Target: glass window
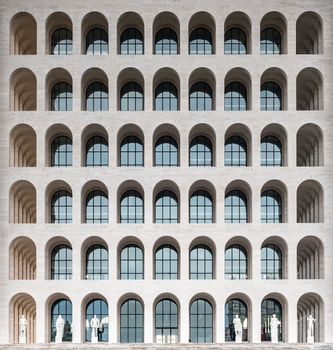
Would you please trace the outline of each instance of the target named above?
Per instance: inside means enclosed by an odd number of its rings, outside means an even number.
[[[89,138],[86,144],[86,159],[85,166],[91,167],[100,166],[108,166],[108,156],[109,158],[108,149],[108,144],[107,140],[103,137],[99,135],[96,135]]]
[[[247,270],[247,253],[243,246],[237,244],[233,244],[226,249],[225,254],[225,279],[231,280],[248,279]]]
[[[247,166],[247,144],[243,137],[242,137],[238,135],[235,135],[228,138],[225,143],[225,154],[224,165],[227,166]]]
[[[57,246],[52,250],[51,257],[51,280],[68,280],[72,279],[72,250],[68,245],[62,244]]]
[[[109,334],[109,323],[108,308],[108,304],[104,300],[100,299],[92,299],[87,305],[86,309],[85,332],[85,341],[90,342],[91,338],[92,328],[90,324],[92,319],[95,315],[97,317],[100,323],[100,327],[98,329],[97,334],[99,342],[108,342]]]
[[[156,33],[155,38],[155,43],[154,54],[161,55],[179,54],[178,53],[178,40],[176,32],[170,28],[162,28]]]
[[[108,111],[109,109],[108,92],[108,88],[102,83],[98,82],[94,82],[87,87],[86,94],[86,111]]]
[[[282,279],[282,255],[281,251],[277,245],[271,244],[267,244],[261,248],[261,279]]]
[[[56,322],[59,315],[63,318],[64,322],[64,329],[63,334],[62,341],[67,342],[72,342],[72,304],[69,300],[63,299],[58,299],[52,304],[51,309],[51,329],[50,333],[51,335],[51,342],[54,342],[56,337]]]
[[[165,244],[161,246],[156,250],[155,255],[155,279],[160,280],[171,280],[178,279],[178,255],[177,251],[173,246]]]
[[[263,300],[261,306],[261,340],[264,341],[271,341],[271,334],[270,325],[271,319],[274,313],[276,317],[281,323],[278,327],[278,340],[282,342],[282,323],[283,319],[282,308],[281,304],[275,299],[270,298]]]
[[[120,209],[120,223],[144,223],[144,210],[143,199],[140,193],[134,190],[129,190],[124,193],[121,198]]]
[[[85,223],[108,223],[108,196],[103,191],[99,190],[93,190],[87,195],[86,202],[86,208]]]
[[[99,244],[96,244],[88,248],[86,255],[86,274],[85,278],[88,280],[104,280],[108,279],[108,268],[109,262],[108,253],[107,249],[103,246]]]
[[[280,33],[277,29],[271,27],[267,27],[269,28],[266,28],[261,31],[260,46],[260,50],[261,54],[282,54],[281,34]]]
[[[261,110],[275,111],[282,110],[282,94],[280,86],[277,83],[270,81],[261,85]]]
[[[120,150],[120,166],[144,166],[143,144],[140,138],[133,135],[131,135],[124,138],[121,143]]]
[[[99,28],[94,28],[89,31],[86,36],[86,54],[91,55],[104,55],[108,54],[108,35],[103,29]]]
[[[51,144],[51,167],[66,166],[72,166],[72,139],[66,136],[62,135],[54,138]]]
[[[121,88],[120,97],[120,110],[123,111],[142,111],[143,109],[143,90],[141,86],[137,83],[135,82],[128,82]]]
[[[208,246],[200,244],[192,248],[190,255],[190,279],[199,279],[197,280],[213,279],[213,257],[212,252]]]
[[[155,166],[177,166],[179,165],[178,156],[178,145],[176,141],[173,137],[169,136],[162,136],[156,141],[155,148]]]
[[[208,55],[213,53],[212,36],[209,30],[208,30],[204,28],[196,28],[191,32],[189,42],[189,54],[204,54]]]
[[[178,91],[175,85],[169,82],[162,82],[156,87],[155,92],[155,101],[154,110],[159,111],[175,111],[179,110],[178,101]]]
[[[170,299],[163,299],[156,304],[155,309],[155,337],[156,343],[178,343],[178,307],[176,303]]]
[[[51,223],[71,223],[72,221],[72,197],[71,193],[65,190],[61,190],[54,193],[51,199]]]
[[[71,84],[64,82],[58,82],[52,87],[51,94],[51,110],[54,111],[71,111],[72,109],[72,88]]]
[[[247,308],[246,303],[239,299],[230,299],[225,305],[225,342],[236,341],[236,336],[233,321],[237,314],[240,319],[243,327],[242,332],[242,341],[248,341],[248,329]]]
[[[246,54],[247,52],[247,38],[245,32],[241,29],[237,27],[233,27],[233,28],[228,29],[225,33],[224,54]]]
[[[209,111],[213,110],[213,92],[209,84],[206,83],[202,81],[198,82],[197,82],[191,86],[190,91],[190,99],[189,103],[191,112],[192,111]]]
[[[120,39],[120,54],[123,55],[139,55],[144,54],[144,42],[142,32],[135,28],[126,28],[122,33]]]
[[[267,190],[262,193],[261,198],[261,223],[282,223],[282,200],[280,194],[273,190]]]
[[[131,244],[124,247],[121,252],[120,261],[120,279],[125,280],[142,280],[144,277],[144,258],[142,249],[136,245]]]
[[[179,221],[178,199],[176,195],[172,191],[168,190],[160,191],[156,197],[155,204],[155,223],[178,223]]]
[[[64,28],[59,28],[53,32],[51,39],[51,54],[54,55],[67,55],[72,54],[72,34],[71,30]]]
[[[198,299],[193,301],[190,307],[190,342],[195,343],[213,343],[213,309],[211,304],[207,300],[203,299]]]
[[[120,311],[120,343],[144,343],[144,320],[143,307],[140,301],[133,299],[129,299],[124,302],[121,306]]]
[[[225,198],[225,223],[248,223],[247,208],[247,198],[245,194],[241,191],[237,190],[233,190],[228,192]]]
[[[190,144],[190,153],[189,166],[213,166],[213,148],[212,143],[208,137],[200,135],[193,138]]]
[[[278,138],[272,135],[264,136],[261,140],[261,166],[282,166],[282,145]]]
[[[190,200],[190,223],[213,223],[213,201],[211,196],[208,191],[202,190],[197,190],[191,195]]]
[[[225,111],[242,111],[247,110],[247,92],[246,88],[242,83],[238,82],[232,82],[227,85],[225,89],[225,96],[224,101],[225,105],[224,107]]]

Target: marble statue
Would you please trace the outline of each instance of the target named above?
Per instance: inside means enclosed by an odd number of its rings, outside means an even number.
[[[24,344],[27,343],[27,327],[28,323],[27,320],[23,314],[20,318],[19,323],[19,342],[20,344]]]
[[[316,321],[311,314],[309,315],[311,316],[307,317],[307,343],[311,343],[310,344],[314,343],[314,322]]]
[[[98,343],[98,330],[100,326],[100,322],[98,318],[97,318],[95,314],[94,316],[91,320],[90,324],[92,328],[91,338],[91,342],[94,343]]]
[[[238,343],[242,343],[242,333],[243,329],[242,328],[242,324],[241,320],[238,315],[236,315],[233,321],[235,333],[235,342]]]
[[[278,343],[278,326],[282,323],[276,318],[276,314],[273,314],[271,319],[270,322],[271,341],[273,343]]]
[[[62,343],[62,339],[64,334],[64,327],[65,323],[64,320],[61,315],[59,315],[56,321],[56,333],[55,342],[58,343]]]

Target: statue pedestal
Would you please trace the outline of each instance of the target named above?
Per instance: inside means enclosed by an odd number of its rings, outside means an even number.
[[[242,343],[242,335],[236,335],[235,342],[236,343]]]
[[[95,336],[92,335],[91,339],[91,343],[98,343],[98,338],[99,337]]]
[[[21,336],[20,334],[19,340],[19,344],[26,344],[27,342],[26,336],[24,335]]]
[[[309,344],[313,344],[314,342],[314,336],[308,336],[307,339],[307,343]]]
[[[55,341],[55,343],[62,343],[62,337],[60,337],[56,336]]]

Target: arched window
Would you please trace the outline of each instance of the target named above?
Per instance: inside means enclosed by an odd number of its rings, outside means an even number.
[[[263,137],[261,141],[261,166],[282,166],[282,145],[279,139],[276,137],[272,135],[268,135],[268,136]]]
[[[155,103],[154,110],[159,111],[175,111],[179,110],[178,101],[178,91],[175,85],[170,82],[162,82],[156,87],[155,92]]]
[[[236,340],[236,336],[233,321],[237,314],[240,319],[243,327],[242,334],[242,341],[248,341],[248,322],[247,305],[242,300],[238,299],[230,299],[225,305],[225,341],[227,342]]]
[[[232,280],[248,279],[247,257],[247,253],[243,246],[239,244],[233,244],[226,249],[225,254],[225,279]]]
[[[121,143],[120,150],[120,166],[143,166],[144,164],[143,144],[140,138],[133,135],[131,135],[124,138]]]
[[[246,54],[247,52],[247,39],[246,35],[244,31],[238,27],[233,27],[226,31],[225,33],[224,54]]]
[[[108,253],[107,249],[103,246],[99,244],[96,244],[88,248],[86,255],[86,274],[85,278],[89,280],[108,280],[108,264],[109,266],[108,257]]]
[[[72,341],[72,304],[69,300],[65,299],[58,299],[52,304],[51,309],[51,332],[50,330],[51,338],[51,342],[55,341],[57,331],[56,324],[57,319],[60,314],[64,321],[64,329],[63,334],[62,341],[67,342]]]
[[[277,245],[273,244],[265,244],[261,249],[261,279],[282,279],[282,255],[281,251]]]
[[[212,36],[209,30],[208,30],[204,28],[196,28],[191,32],[189,42],[189,54],[201,54],[208,55],[213,53]]]
[[[203,244],[198,244],[191,249],[190,256],[190,279],[204,280],[207,279],[213,279],[213,255],[211,249],[207,246]]]
[[[51,110],[54,111],[71,111],[72,109],[72,87],[69,83],[63,82],[58,82],[52,87],[51,94]]]
[[[213,223],[213,200],[211,196],[208,191],[202,190],[197,190],[191,195],[190,200],[190,223]]]
[[[276,83],[272,81],[268,81],[261,85],[261,110],[275,111],[282,110],[282,94],[280,86]]]
[[[133,82],[128,82],[121,88],[120,97],[120,110],[123,111],[142,111],[143,109],[143,90],[139,83]]]
[[[270,322],[273,315],[275,313],[276,317],[281,323],[278,327],[278,340],[282,342],[282,320],[283,316],[282,311],[282,307],[280,303],[275,299],[271,298],[266,298],[268,299],[263,300],[261,306],[261,340],[264,341],[271,341],[271,335]]]
[[[98,342],[108,342],[109,334],[109,324],[108,317],[109,319],[108,310],[108,304],[104,300],[100,299],[93,299],[88,303],[86,308],[85,331],[85,341],[91,342],[92,327],[90,325],[91,320],[95,315],[99,319],[100,325],[98,329]]]
[[[73,47],[72,38],[72,33],[69,29],[63,28],[59,28],[53,32],[51,39],[51,54],[54,55],[67,55],[72,54],[72,45]]]
[[[155,253],[155,279],[160,280],[173,280],[178,279],[178,253],[176,249],[172,246],[167,244],[164,244],[157,249]]]
[[[87,87],[86,94],[86,110],[89,111],[108,111],[109,107],[108,94],[108,90],[107,86],[100,82],[94,82]]]
[[[154,54],[163,55],[178,54],[178,40],[176,32],[170,28],[162,28],[156,33],[155,38],[155,47]]]
[[[230,137],[229,137],[225,143],[225,153],[224,165],[227,166],[247,166],[247,144],[243,137],[239,136],[240,135],[235,135]]]
[[[213,108],[213,92],[209,84],[206,83],[202,81],[199,81],[192,85],[190,91],[190,99],[189,103],[191,112],[192,111],[211,111]]]
[[[176,141],[173,137],[169,136],[162,136],[156,141],[155,148],[155,166],[177,166],[179,165],[178,156],[178,145]]]
[[[190,147],[190,154],[189,165],[192,166],[213,166],[213,148],[212,143],[208,137],[200,135],[195,137],[191,140]]]
[[[160,191],[156,197],[155,204],[155,223],[178,223],[179,221],[178,199],[175,193],[169,190]]]
[[[86,144],[86,159],[85,166],[91,167],[100,166],[108,166],[108,142],[103,136],[97,135],[90,137]]]
[[[52,251],[51,256],[51,280],[68,280],[72,279],[72,250],[69,246],[64,244],[60,244],[55,247]]]
[[[103,29],[99,28],[94,28],[89,31],[86,36],[86,54],[91,55],[104,55],[108,54],[108,35]]]
[[[237,190],[233,190],[228,192],[225,198],[225,223],[247,223],[248,221],[247,204],[247,200],[246,195],[241,191]]]
[[[120,209],[120,223],[144,223],[144,214],[143,209],[144,211],[143,199],[140,193],[134,190],[129,190],[124,193],[121,198]]]
[[[156,343],[178,343],[178,306],[173,300],[169,299],[163,299],[156,304],[155,311],[155,337]]]
[[[225,111],[240,111],[247,110],[247,92],[246,88],[242,83],[238,82],[232,82],[227,85],[225,89],[225,96],[224,100],[225,106]]]
[[[143,307],[140,301],[133,299],[128,299],[121,305],[120,312],[120,343],[144,343],[144,318]]]
[[[72,197],[71,193],[65,190],[61,190],[54,193],[51,200],[51,223],[71,223],[72,221]]]
[[[87,196],[86,200],[86,204],[85,223],[108,223],[108,198],[107,194],[100,190],[92,190]]]
[[[213,343],[213,309],[211,304],[207,300],[203,299],[198,299],[193,301],[190,307],[190,343]]]
[[[72,166],[72,139],[66,136],[62,135],[55,137],[51,145],[51,166],[53,167],[64,166]]]
[[[142,249],[138,246],[133,244],[131,244],[124,247],[121,252],[120,261],[120,279],[125,280],[142,280],[144,277],[144,262],[143,253]]]
[[[276,29],[271,27],[267,27],[269,28],[266,28],[261,31],[260,40],[260,50],[261,54],[282,54],[282,47],[281,36],[280,32]]]
[[[120,54],[123,55],[139,55],[144,54],[144,42],[142,32],[135,28],[126,28],[122,33],[120,39]]]
[[[261,198],[261,223],[281,223],[282,221],[282,200],[280,194],[273,190],[267,190],[262,193]]]

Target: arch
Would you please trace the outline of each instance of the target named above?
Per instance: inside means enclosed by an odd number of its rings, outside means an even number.
[[[12,17],[10,21],[10,54],[15,55],[35,55],[37,52],[37,24],[35,19],[30,13],[26,12],[19,12]]]
[[[127,180],[122,183],[118,188],[117,195],[119,205],[118,206],[118,223],[144,223],[144,190],[140,183],[136,181],[132,180]]]
[[[297,223],[320,223],[324,222],[324,197],[322,185],[318,181],[312,180],[305,180],[298,186],[297,191]]]
[[[224,110],[227,111],[238,110],[236,111],[247,110],[252,110],[252,99],[251,76],[247,70],[243,68],[237,67],[228,71],[225,77],[224,84],[225,88],[224,105]]]
[[[10,79],[10,111],[36,111],[37,107],[37,82],[35,74],[29,69],[25,68],[18,68],[11,74]]]
[[[287,156],[288,152],[287,141],[287,131],[283,125],[275,123],[271,123],[264,127],[261,133],[261,166],[288,166],[288,160]]]
[[[140,280],[144,279],[144,246],[141,240],[134,236],[127,236],[121,240],[118,244],[117,250],[118,258],[118,278],[122,280]],[[132,270],[134,266],[134,271]]]
[[[299,128],[297,135],[297,166],[324,166],[324,155],[323,134],[322,129],[317,125],[313,123],[307,123]]]
[[[204,123],[200,123],[192,127],[189,133],[188,141],[189,145],[189,155],[190,153],[189,162],[189,166],[215,166],[216,160],[215,156],[216,152],[216,135],[214,129],[209,125]],[[204,146],[204,150],[202,150],[202,146]]]
[[[119,313],[120,317],[119,321],[120,327],[120,334],[119,338],[121,343],[144,343],[144,305],[141,298],[134,294],[129,293],[121,298],[122,303],[118,302]]]

